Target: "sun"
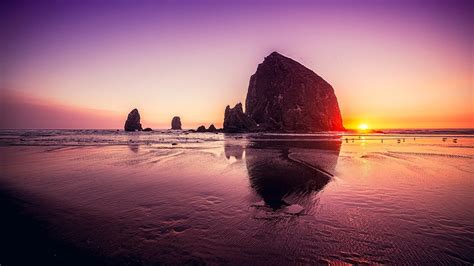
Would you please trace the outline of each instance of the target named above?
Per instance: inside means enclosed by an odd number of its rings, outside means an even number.
[[[368,130],[368,128],[369,128],[367,124],[363,123],[358,126],[359,130],[364,131]]]

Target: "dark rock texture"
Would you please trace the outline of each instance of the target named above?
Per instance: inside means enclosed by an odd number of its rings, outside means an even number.
[[[246,115],[243,111],[242,104],[238,103],[234,108],[230,108],[230,106],[226,106],[225,112],[223,128],[224,132],[230,132],[228,133],[237,132],[247,132],[256,130],[257,126],[256,122]]]
[[[274,51],[258,66],[256,73],[251,76],[246,101],[246,115],[256,122],[261,130],[272,131],[287,131],[304,132],[344,130],[342,119],[336,96],[331,85],[311,70],[297,62]],[[241,107],[237,112],[230,109],[228,117],[234,120],[227,120],[232,124],[242,116]],[[227,117],[229,106],[226,110]],[[224,120],[224,130],[226,124]]]
[[[149,132],[154,131],[150,128],[146,128],[142,130],[144,131],[148,131]]]
[[[204,125],[202,125],[198,127],[196,131],[197,132],[206,132],[206,129]]]
[[[137,109],[133,109],[128,115],[127,119],[124,126],[124,130],[127,131],[140,131],[142,130],[142,126],[140,122],[140,115]]]
[[[179,116],[174,116],[176,117],[173,117],[171,124],[171,129],[179,130],[183,129],[181,128],[182,124],[181,126],[181,121]]]

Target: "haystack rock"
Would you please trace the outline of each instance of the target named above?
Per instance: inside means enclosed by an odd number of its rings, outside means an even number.
[[[234,133],[241,132],[247,132],[256,130],[257,126],[256,122],[245,114],[243,111],[242,104],[238,103],[234,108],[230,108],[228,105],[225,110],[224,124],[223,125],[224,132]]]
[[[127,119],[124,126],[124,130],[127,131],[140,131],[142,130],[142,126],[140,122],[140,115],[137,109],[133,109],[128,115]]]
[[[246,99],[246,115],[258,124],[259,130],[272,131],[305,132],[344,130],[342,119],[336,96],[331,85],[311,70],[297,62],[274,51],[258,66],[256,73],[251,76]]]
[[[178,116],[174,116],[176,117],[173,117],[171,124],[171,129],[177,130],[181,130],[182,129],[181,126],[182,126],[181,124],[180,117]]]

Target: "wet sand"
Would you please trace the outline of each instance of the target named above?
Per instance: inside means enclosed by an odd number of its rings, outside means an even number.
[[[30,261],[52,264],[150,264],[159,263],[176,264],[189,263],[245,264],[338,263],[367,263],[472,264],[474,260],[474,213],[472,209],[474,185],[474,142],[472,138],[458,138],[457,142],[417,136],[398,143],[397,138],[388,138],[382,143],[379,137],[356,137],[354,141],[339,137],[311,138],[278,135],[246,137],[232,135],[211,141],[156,145],[131,142],[127,145],[43,145],[1,146],[0,199],[4,220],[2,224],[1,263],[23,264]]]

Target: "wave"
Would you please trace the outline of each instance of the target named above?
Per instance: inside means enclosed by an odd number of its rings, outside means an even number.
[[[110,129],[31,129],[29,130],[0,130],[0,146],[71,146],[94,145],[129,145],[138,144],[142,145],[165,144],[192,143],[198,143],[220,141],[231,139],[250,139],[253,141],[279,141],[283,142],[294,141],[316,142],[321,141],[336,141],[358,139],[354,136],[362,137],[366,140],[378,140],[382,138],[403,138],[407,136],[420,138],[427,137],[463,137],[474,138],[474,129],[399,129],[387,130],[382,133],[378,133],[359,134],[352,132],[323,132],[303,134],[298,133],[265,133],[231,134],[199,133],[189,132],[185,130],[181,131],[164,129],[150,132],[126,132],[122,130]]]

